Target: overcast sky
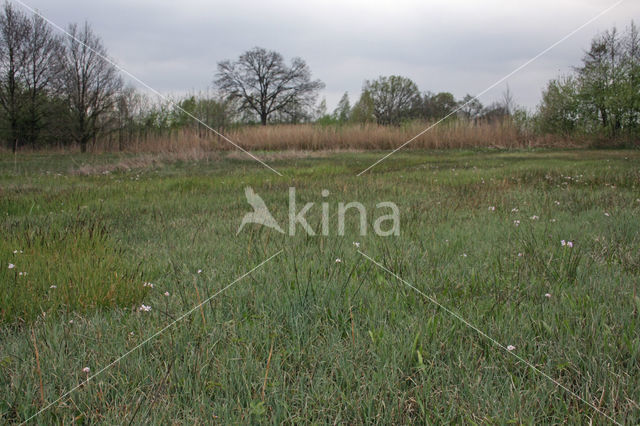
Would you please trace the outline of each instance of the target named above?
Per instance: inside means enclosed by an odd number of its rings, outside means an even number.
[[[287,61],[294,56],[303,57],[316,77],[327,85],[320,98],[325,97],[331,111],[344,91],[348,91],[353,105],[359,95],[363,81],[383,75],[398,74],[414,79],[422,91],[450,91],[459,99],[467,93],[477,94],[611,5],[616,0],[497,0],[397,1],[392,2],[333,0],[311,1],[238,1],[228,2],[197,0],[22,0],[62,27],[87,20],[102,39],[112,57],[123,67],[160,92],[176,95],[204,90],[211,86],[218,61],[237,58],[243,51],[259,46],[282,53]],[[548,80],[578,65],[593,36],[613,26],[626,27],[631,20],[640,21],[640,1],[628,0],[617,7],[509,79],[508,83],[517,103],[532,109],[538,104],[541,91]],[[480,98],[485,104],[500,98],[505,88],[504,83]]]

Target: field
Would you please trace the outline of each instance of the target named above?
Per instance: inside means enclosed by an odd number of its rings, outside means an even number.
[[[399,152],[363,175],[355,176],[383,154],[376,152],[263,154],[283,177],[242,156],[221,153],[192,162],[103,154],[2,154],[0,164],[0,423],[208,424],[213,423],[522,423],[575,424],[640,423],[640,152],[636,150],[477,150]],[[250,185],[286,230],[290,187],[296,187],[298,208],[315,201],[306,218],[313,229],[321,229],[322,201],[330,207],[329,235],[308,236],[299,226],[294,237],[251,223],[236,235],[242,216],[251,210],[243,191]],[[381,215],[375,204],[392,201],[400,208],[400,236],[379,237],[373,231],[373,221]],[[348,213],[345,236],[338,235],[338,202],[361,202],[368,212],[367,235],[361,236],[355,212]]]

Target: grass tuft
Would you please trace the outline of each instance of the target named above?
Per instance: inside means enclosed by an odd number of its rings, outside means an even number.
[[[87,216],[67,223],[52,221],[38,223],[28,220],[22,223],[0,224],[0,231],[4,237],[0,242],[1,263],[0,274],[0,322],[29,322],[38,317],[72,311],[83,313],[105,308],[134,306],[142,299],[145,293],[140,272],[130,265],[125,259],[124,252],[110,237],[104,224]]]

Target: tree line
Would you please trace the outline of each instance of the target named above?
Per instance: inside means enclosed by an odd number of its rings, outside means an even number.
[[[516,106],[508,88],[499,101],[484,106],[470,94],[458,100],[449,92],[422,92],[411,79],[398,75],[384,76],[365,81],[357,101],[352,106],[348,93],[344,93],[333,113],[328,113],[325,100],[317,103],[319,91],[325,87],[321,80],[313,79],[310,68],[302,58],[293,58],[288,64],[278,52],[257,47],[241,54],[237,59],[218,62],[213,81],[213,91],[158,101],[124,84],[116,66],[107,59],[108,51],[88,23],[69,25],[66,36],[57,35],[43,19],[35,15],[27,15],[7,2],[0,13],[0,137],[8,149],[15,151],[23,147],[78,145],[83,152],[95,140],[107,138],[122,150],[134,139],[161,136],[178,129],[190,128],[203,138],[209,136],[207,126],[223,132],[232,127],[250,124],[291,123],[316,123],[320,125],[375,123],[382,125],[399,125],[412,120],[435,121],[443,118],[490,123],[510,119],[541,133],[552,133],[569,137],[579,134],[605,135],[614,138],[622,135],[637,137],[640,127],[640,52],[638,32],[634,24],[621,33],[614,28],[595,38],[582,63],[571,75],[552,80],[544,90],[541,103],[533,115]]]
[[[113,112],[118,96],[122,95],[123,83],[115,67],[100,58],[107,51],[87,23],[81,27],[72,23],[68,29],[70,36],[65,38],[53,34],[51,27],[38,16],[29,17],[6,2],[0,17],[0,109],[0,132],[7,145],[14,151],[23,146],[34,146],[54,143],[60,140],[72,141],[80,145],[84,151],[88,143],[95,138],[114,116]]]
[[[323,124],[368,123],[376,123],[382,125],[398,125],[412,120],[433,121],[449,118],[453,120],[462,119],[471,122],[495,122],[503,120],[511,116],[517,110],[511,92],[508,87],[501,99],[485,106],[476,98],[468,94],[462,99],[456,100],[453,94],[446,92],[435,93],[431,92],[421,93],[416,84],[409,78],[396,75],[391,75],[365,81],[362,91],[356,103],[351,107],[348,93],[344,93],[333,113],[328,114],[326,110],[326,104],[321,103],[318,109],[317,122]]]
[[[561,134],[569,136],[580,134],[594,134],[609,138],[617,138],[625,136],[633,138],[640,136],[640,37],[634,21],[621,33],[615,27],[594,38],[589,49],[584,54],[581,66],[575,68],[571,74],[550,81],[543,92],[542,99],[536,118],[538,126],[542,132]]]

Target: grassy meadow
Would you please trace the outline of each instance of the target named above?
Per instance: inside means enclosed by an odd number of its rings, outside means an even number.
[[[222,153],[182,160],[111,154],[1,154],[0,165],[0,423],[70,424],[369,423],[609,424],[607,416],[622,424],[640,424],[640,150],[511,150],[479,149],[399,152],[360,177],[355,176],[383,155],[379,152],[261,154],[283,177],[242,156]],[[242,216],[251,210],[243,191],[251,185],[285,230],[290,186],[296,187],[298,210],[307,202],[316,202],[306,217],[312,228],[321,229],[321,202],[330,203],[330,235],[307,236],[299,226],[294,237],[252,224],[236,235]],[[358,250],[373,259],[523,358],[605,414],[597,412],[367,259]],[[385,200],[400,206],[401,234],[397,237],[377,237],[372,222],[384,212],[374,206]],[[348,214],[345,236],[338,235],[337,204],[363,202],[368,212],[367,236],[361,236],[355,211]],[[273,259],[238,279],[273,255]]]

